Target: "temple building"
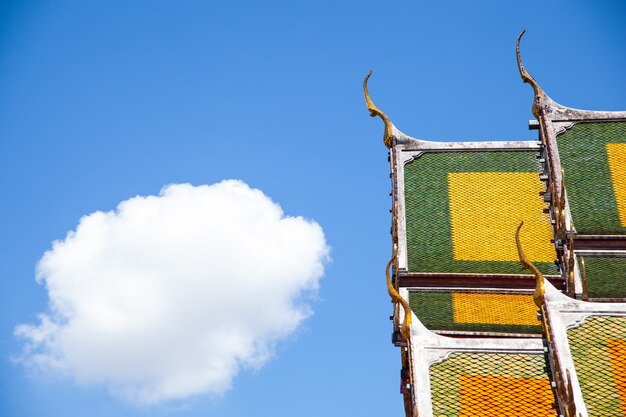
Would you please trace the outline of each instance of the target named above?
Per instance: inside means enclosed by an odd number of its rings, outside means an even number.
[[[626,416],[626,112],[585,111],[565,107],[552,100],[523,66],[519,45],[523,31],[517,39],[516,51],[520,75],[534,90],[530,129],[538,131],[537,141],[439,142],[416,139],[401,132],[373,102],[368,94],[368,73],[363,85],[368,111],[384,121],[384,143],[389,150],[392,185],[392,254],[386,270],[388,291],[394,304],[392,341],[401,350],[401,388],[408,417],[505,416],[533,416],[595,417]]]

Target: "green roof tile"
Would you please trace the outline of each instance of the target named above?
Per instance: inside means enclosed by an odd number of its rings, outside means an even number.
[[[449,188],[449,179],[456,173],[537,173],[537,185],[543,187],[539,182],[539,166],[535,151],[458,151],[454,152],[426,153],[405,166],[405,198],[408,269],[412,272],[455,272],[478,273],[505,273],[524,274],[516,255],[508,260],[457,260],[454,254]],[[543,211],[540,192],[528,197],[537,199],[539,207],[532,215],[548,223],[547,215]],[[557,274],[558,270],[551,261],[535,262],[545,274]],[[512,237],[519,220],[516,216],[510,230],[502,230],[497,232],[509,236],[514,247]],[[507,209],[503,205],[497,216],[489,217],[498,220],[509,215]],[[488,193],[491,185],[489,182],[482,184]],[[493,201],[494,207],[500,205],[501,201]],[[511,193],[516,194],[515,187],[511,187]],[[477,226],[477,232],[485,228]],[[549,242],[551,236],[543,240]],[[464,197],[471,199],[471,194]]]
[[[626,411],[626,366],[624,354],[626,353],[626,317],[604,316],[588,317],[581,326],[567,331],[571,352],[574,362],[578,379],[589,417],[602,417],[623,416]]]
[[[565,170],[565,185],[574,225],[579,234],[626,234],[626,226],[620,222],[616,199],[616,195],[608,161],[607,144],[626,143],[626,122],[581,122],[557,136],[557,142],[561,164]],[[626,187],[622,182],[621,187]]]
[[[584,258],[587,278],[587,285],[589,297],[594,298],[626,298],[626,258],[600,257],[594,257],[588,256]]]
[[[535,354],[517,354],[453,353],[445,361],[431,366],[430,371],[432,409],[434,416],[458,417],[463,416],[497,417],[506,416],[521,416],[536,417],[557,416],[554,407],[555,400],[545,368],[546,364],[543,355]]]

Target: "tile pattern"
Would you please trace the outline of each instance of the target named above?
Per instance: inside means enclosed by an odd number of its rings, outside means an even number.
[[[445,361],[431,366],[430,371],[432,409],[435,417],[499,417],[503,416],[516,417],[545,417],[557,415],[554,405],[555,399],[545,370],[545,360],[542,355],[532,354],[453,353]]]
[[[587,273],[587,285],[590,298],[626,298],[626,258],[600,257],[585,256],[585,266]]]
[[[446,292],[439,292],[419,290],[409,292],[409,302],[415,314],[425,326],[431,330],[443,330],[506,333],[538,334],[542,331],[537,317],[537,308],[534,303],[531,295],[486,293],[473,293],[460,291]]]
[[[626,341],[622,340],[609,340],[607,343],[612,371],[619,397],[621,400],[621,409],[622,415],[626,415],[626,396]]]
[[[515,262],[519,260],[515,241],[511,238],[521,219],[525,220],[524,231],[522,241],[526,254],[532,262],[552,262],[555,258],[555,252],[552,242],[552,230],[548,214],[544,213],[545,204],[539,196],[545,188],[535,172],[465,172],[448,174],[452,240],[455,260],[484,261],[506,261]]]
[[[539,177],[539,167],[536,151],[469,151],[455,152],[427,153],[405,165],[405,187],[408,269],[413,272],[511,273],[516,274],[524,273],[516,256],[514,241],[511,237],[521,219],[530,227],[523,237],[526,250],[532,253],[538,267],[546,274],[559,273],[552,261],[557,257],[550,243],[551,226],[548,215],[542,211],[547,207],[540,194],[545,188]],[[500,228],[484,227],[490,222],[497,222]],[[465,236],[472,237],[468,242],[462,243]],[[524,193],[520,192],[518,186],[524,186]],[[502,251],[502,242],[506,242]]]
[[[610,143],[606,145],[609,165],[613,187],[620,221],[622,226],[626,226],[626,143]]]
[[[575,228],[582,234],[626,234],[626,226],[621,212],[626,203],[624,199],[626,195],[626,174],[622,171],[626,165],[622,151],[626,140],[626,122],[581,122],[557,136],[557,141],[561,163],[565,170],[566,190]]]
[[[491,293],[474,293],[452,292],[452,302],[455,323],[480,323],[508,325],[528,325],[532,326],[538,324],[537,313],[537,308],[533,301],[532,296],[526,295]]]
[[[626,344],[626,317],[608,316],[594,316],[586,319],[582,325],[567,331],[571,351],[576,371],[589,417],[615,417],[625,415],[626,405]]]

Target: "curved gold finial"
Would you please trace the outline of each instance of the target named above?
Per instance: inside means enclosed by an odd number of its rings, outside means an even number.
[[[391,281],[390,272],[391,266],[396,259],[397,253],[395,244],[391,259],[389,261],[386,266],[386,279],[388,292],[391,298],[393,303],[400,303],[404,310],[404,320],[400,332],[404,339],[408,339],[409,335],[409,330],[411,325],[412,319],[412,311],[410,306],[408,302],[399,294]]]
[[[561,220],[561,212],[559,202],[557,195],[557,188],[553,177],[549,182],[549,191],[551,199],[551,202],[555,224],[556,235],[558,239],[562,239]]]
[[[568,239],[567,248],[567,254],[568,252],[567,261],[568,287],[568,294],[571,297],[575,297],[575,290],[574,286],[575,270],[574,239],[573,228],[573,223],[570,218],[570,231]]]
[[[560,215],[557,226],[557,231],[561,230],[560,231],[560,238],[563,239],[566,237],[565,209],[565,192],[564,167],[561,170],[561,180],[559,194],[559,199],[558,203]],[[570,233],[571,231],[574,229],[570,229]]]
[[[367,108],[370,113],[370,116],[373,117],[379,116],[383,121],[385,126],[384,141],[385,146],[391,149],[392,143],[392,124],[390,120],[384,112],[383,112],[374,104],[369,95],[367,83],[369,78],[372,73],[371,69],[363,81],[363,87]]]
[[[566,389],[567,397],[564,402],[565,410],[566,417],[576,417],[581,415],[577,413],[576,406],[575,402],[572,381],[570,371],[569,369],[566,369],[566,382],[567,386]]]
[[[533,298],[536,305],[539,307],[544,303],[545,297],[545,288],[544,279],[543,275],[533,263],[527,258],[523,251],[520,240],[519,236],[520,230],[523,225],[524,221],[521,221],[516,231],[515,236],[519,259],[522,264],[523,269],[530,269],[536,277],[536,286],[534,296]]]
[[[569,270],[568,272],[567,285],[567,292],[570,297],[574,298],[575,296],[575,279],[574,270]]]
[[[540,101],[544,95],[543,91],[535,79],[529,74],[524,65],[522,61],[520,50],[520,41],[525,32],[525,28],[519,35],[516,42],[516,53],[518,68],[523,82],[530,84],[534,90],[535,100],[533,104],[533,113],[538,118],[538,110],[540,105]]]

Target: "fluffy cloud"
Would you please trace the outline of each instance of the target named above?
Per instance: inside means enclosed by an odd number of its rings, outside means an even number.
[[[137,402],[150,404],[202,393],[220,393],[229,388],[235,375],[241,368],[257,368],[271,357],[275,343],[293,333],[312,312],[307,302],[316,291],[329,252],[321,226],[300,217],[286,217],[279,206],[261,192],[239,181],[230,180],[209,186],[171,185],[164,188],[159,196],[135,197],[120,203],[115,211],[92,213],[82,218],[76,228],[44,254],[37,267],[37,279],[46,285],[49,297],[50,312],[39,315],[39,324],[24,324],[16,327],[16,335],[26,340],[22,361],[33,367],[72,376],[81,383],[105,384],[113,391]]]

